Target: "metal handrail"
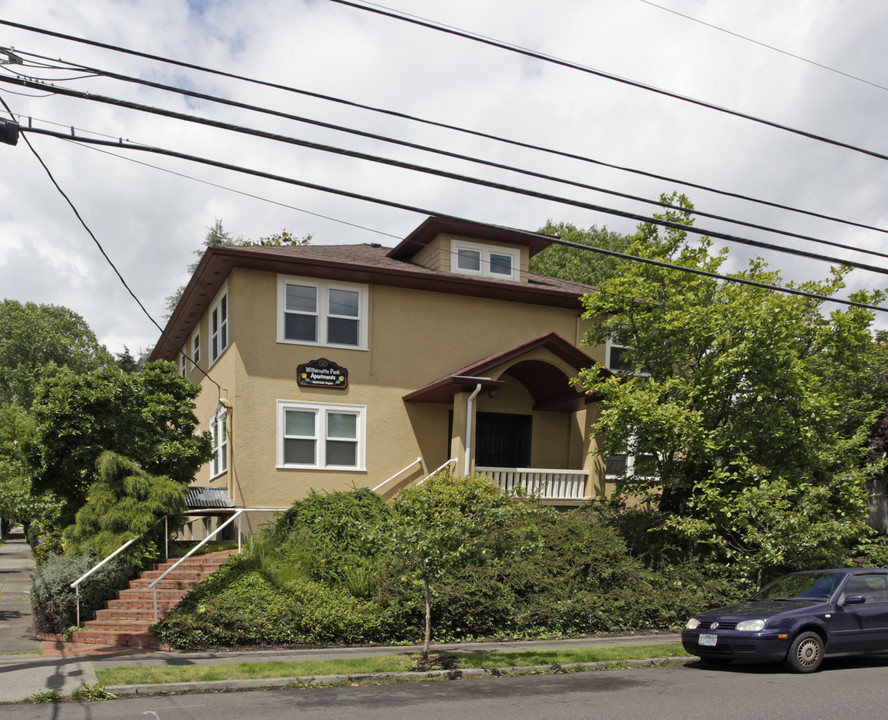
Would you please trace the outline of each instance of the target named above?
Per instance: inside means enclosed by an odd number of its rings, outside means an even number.
[[[153,600],[155,623],[157,623],[159,619],[157,607],[157,584],[162,580],[173,570],[190,557],[217,534],[241,516],[247,510],[243,509],[239,509],[228,520],[211,533],[168,569],[151,583],[147,587],[153,591]],[[239,539],[239,551],[240,549],[240,536]]]
[[[139,539],[140,535],[128,541],[113,553],[102,560],[78,579],[68,586],[75,589],[76,601],[76,626],[80,627],[80,608],[79,587],[80,583],[86,579],[95,572]]]
[[[411,463],[377,486],[373,488],[372,492],[376,492],[382,487],[390,482],[410,468],[417,464],[422,462],[422,458],[418,457],[416,460]]]
[[[457,463],[457,458],[451,458],[443,464],[437,468],[424,478],[417,483],[417,487],[423,483],[430,478],[449,465]]]
[[[75,589],[76,603],[76,626],[80,627],[80,609],[79,586],[82,582],[107,563],[121,553],[140,538],[143,535],[138,535],[125,543],[110,555],[103,559],[92,568],[68,586]],[[166,523],[168,516],[166,516],[156,521],[152,526],[157,525],[161,519]],[[168,545],[166,545],[166,552],[168,558]]]

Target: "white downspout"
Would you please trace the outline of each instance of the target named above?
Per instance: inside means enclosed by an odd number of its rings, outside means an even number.
[[[465,463],[465,468],[464,475],[468,476],[470,472],[471,466],[472,435],[473,423],[473,406],[474,400],[482,388],[482,383],[477,383],[474,391],[470,394],[467,403],[466,438]]]

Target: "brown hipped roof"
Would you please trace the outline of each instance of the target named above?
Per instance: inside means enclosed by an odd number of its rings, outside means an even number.
[[[354,245],[315,245],[268,247],[261,246],[213,247],[206,251],[185,290],[150,358],[174,360],[228,277],[233,267],[284,274],[360,283],[402,287],[434,292],[499,299],[514,302],[580,308],[579,297],[596,289],[592,286],[544,276],[528,275],[527,283],[462,275],[430,269],[392,256],[393,250],[377,244]],[[498,232],[532,236],[536,234],[494,229]],[[482,233],[475,228],[472,237],[481,237]],[[536,236],[542,242],[545,236]]]

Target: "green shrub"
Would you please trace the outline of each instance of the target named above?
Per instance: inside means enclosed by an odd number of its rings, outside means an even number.
[[[66,556],[54,554],[49,556],[33,573],[30,597],[36,631],[42,633],[61,633],[70,627],[76,625],[77,609],[76,591],[69,586],[98,563],[95,555],[78,555]],[[80,584],[80,615],[81,623],[94,617],[97,610],[103,607],[108,600],[116,596],[117,592],[127,585],[133,574],[126,561],[118,557],[110,561]]]

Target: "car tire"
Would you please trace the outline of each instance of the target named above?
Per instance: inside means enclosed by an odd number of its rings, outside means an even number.
[[[791,644],[783,663],[786,668],[796,673],[808,673],[817,671],[820,667],[824,657],[824,639],[815,632],[804,632],[796,636]]]

